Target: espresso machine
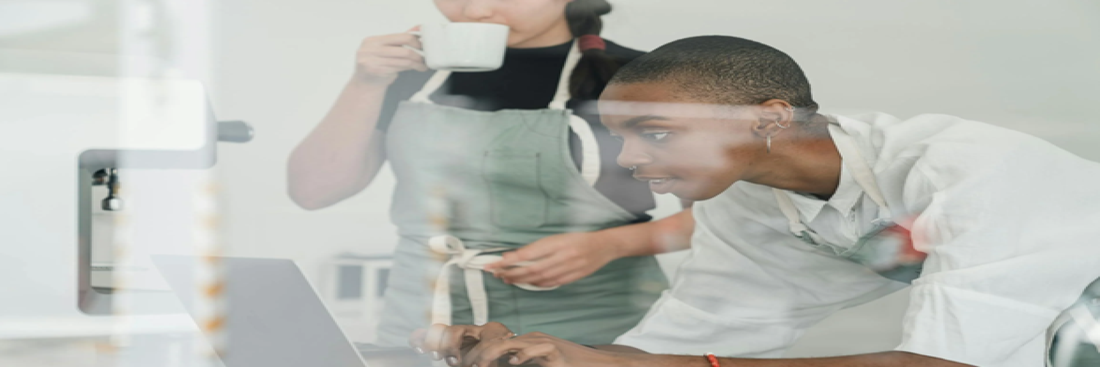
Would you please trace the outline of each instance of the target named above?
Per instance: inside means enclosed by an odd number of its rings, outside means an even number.
[[[0,73],[0,165],[4,172],[0,181],[0,261],[0,341],[13,339],[103,337],[117,341],[137,335],[196,335],[196,325],[150,263],[150,255],[167,254],[214,256],[219,255],[217,202],[218,188],[211,169],[216,162],[218,141],[243,143],[252,139],[252,128],[241,121],[216,121],[203,86],[195,80],[81,76],[23,73]],[[195,269],[200,275],[216,281],[216,269]],[[217,313],[216,299],[210,299],[212,313]]]

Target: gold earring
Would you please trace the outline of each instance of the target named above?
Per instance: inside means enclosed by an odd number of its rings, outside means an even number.
[[[770,133],[766,136],[766,140],[767,152],[769,155],[771,152],[772,141],[772,137]]]

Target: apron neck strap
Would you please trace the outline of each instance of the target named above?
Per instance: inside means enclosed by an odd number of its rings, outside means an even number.
[[[410,101],[422,103],[433,104],[430,98],[431,94],[435,93],[439,89],[440,89],[445,82],[450,76],[452,72],[448,70],[440,70],[435,72],[422,89],[415,94],[410,99]]]
[[[856,141],[836,123],[830,123],[828,127],[830,134],[842,157],[843,163],[848,169],[856,182],[871,199],[879,206],[881,211],[880,219],[892,219],[892,214],[883,194],[879,188],[874,172],[862,153]],[[813,231],[809,230],[801,220],[797,208],[786,192],[773,188],[773,192],[776,197],[781,211],[788,220],[790,231],[797,235],[809,234],[814,235]]]
[[[874,172],[862,153],[856,141],[845,131],[838,124],[830,123],[828,127],[831,135],[842,157],[843,162],[847,167],[857,183],[871,199],[888,213],[890,210],[884,196],[879,188]]]
[[[559,80],[555,96],[548,108],[556,110],[565,110],[567,102],[572,98],[570,91],[570,79],[579,62],[583,55],[579,47],[579,42],[574,41],[566,60],[561,74]]]
[[[570,80],[574,70],[583,56],[579,48],[579,43],[575,40],[571,47],[563,68],[554,97],[548,107],[549,109],[560,110],[565,110],[567,102],[572,98],[570,91]],[[440,89],[451,75],[452,71],[440,70],[435,72],[422,89],[411,97],[410,101],[415,102],[433,104],[430,98],[430,96]]]
[[[772,190],[781,211],[788,220],[789,231],[797,236],[806,240],[805,236],[812,236],[812,231],[801,221],[798,210],[790,197],[782,190],[773,188]]]

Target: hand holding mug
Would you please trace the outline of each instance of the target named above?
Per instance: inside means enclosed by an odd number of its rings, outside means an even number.
[[[390,85],[400,72],[408,70],[426,71],[430,69],[466,72],[484,72],[498,69],[502,66],[510,29],[505,25],[486,23],[437,23],[413,28],[409,32],[371,37],[364,40],[359,48],[356,59],[356,80],[375,85]]]
[[[412,33],[399,33],[366,38],[361,44],[356,56],[355,80],[368,84],[389,86],[395,79],[400,72],[408,70],[428,71],[428,69],[423,56],[417,51],[423,47],[419,37]],[[411,30],[410,32],[416,31],[418,27]]]

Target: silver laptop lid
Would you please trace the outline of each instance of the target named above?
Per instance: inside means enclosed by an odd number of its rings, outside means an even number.
[[[220,258],[225,281],[224,306],[226,314],[224,350],[219,354],[226,367],[298,367],[302,366],[321,367],[364,367],[366,363],[347,338],[298,267],[290,260],[278,259]],[[196,269],[199,259],[194,256],[152,256],[155,265],[192,316],[196,318]]]

